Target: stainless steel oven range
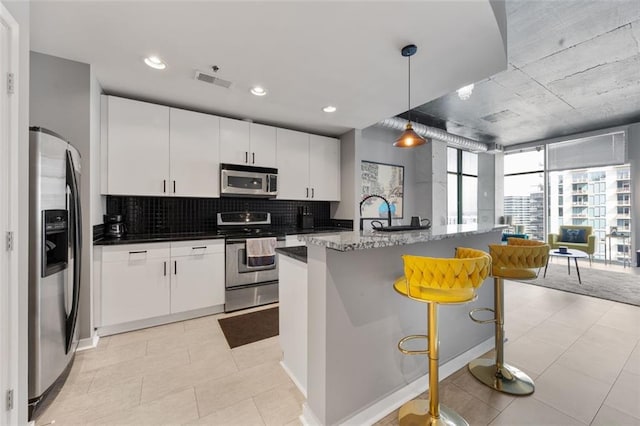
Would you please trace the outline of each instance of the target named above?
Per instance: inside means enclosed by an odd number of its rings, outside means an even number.
[[[277,256],[269,252],[263,253],[262,262],[253,266],[248,262],[247,241],[254,239],[272,239],[277,247],[284,246],[284,237],[276,234],[270,229],[271,223],[270,213],[264,212],[230,212],[217,214],[218,232],[225,236],[226,269],[225,274],[225,312],[232,311],[278,302],[278,267]],[[272,245],[270,240],[261,240],[268,247]]]

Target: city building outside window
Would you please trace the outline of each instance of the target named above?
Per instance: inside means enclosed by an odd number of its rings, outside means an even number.
[[[477,154],[449,147],[447,149],[447,158],[448,224],[473,224],[477,223],[478,210],[477,207],[478,163],[478,158]]]
[[[630,165],[621,165],[575,170],[549,172],[549,221],[551,232],[557,232],[558,225],[567,224],[591,226],[597,238],[597,244],[594,258],[605,260],[605,249],[609,251],[609,243],[608,238],[615,238],[611,243],[612,253],[607,253],[607,257],[615,261],[622,261],[629,256],[630,239],[623,240],[621,236],[630,233]],[[562,190],[565,195],[563,200],[559,198],[557,203],[554,196]],[[572,213],[570,217],[565,217],[561,214],[562,210]]]
[[[544,149],[505,154],[504,159],[504,216],[510,216],[513,229],[510,231],[522,230],[532,239],[545,240],[544,186]],[[556,199],[563,199],[563,187],[561,181],[559,187],[560,192],[555,194]],[[562,217],[563,211],[560,207],[556,212]]]

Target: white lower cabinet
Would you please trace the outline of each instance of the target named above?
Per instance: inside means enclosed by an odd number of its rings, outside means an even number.
[[[224,273],[225,269],[224,246],[224,241],[204,241],[195,243],[191,242],[172,243],[171,250],[172,271],[171,280],[171,314],[225,304]]]
[[[162,244],[146,244],[103,247],[103,253],[101,303],[102,326],[107,326],[149,318],[168,314],[170,310],[170,278],[168,272],[170,248],[168,243]]]
[[[110,246],[103,247],[100,287],[100,328],[216,306],[224,304],[224,240],[219,240],[194,241]]]

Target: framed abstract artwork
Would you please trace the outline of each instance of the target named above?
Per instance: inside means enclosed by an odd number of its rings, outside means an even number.
[[[404,166],[373,162],[363,160],[361,163],[361,200],[367,196],[373,194],[383,196],[389,203],[391,208],[392,218],[397,219],[403,218],[404,176]],[[378,197],[374,197],[367,200],[362,206],[362,213],[361,217],[367,219],[374,219],[387,218],[388,211],[386,203]]]

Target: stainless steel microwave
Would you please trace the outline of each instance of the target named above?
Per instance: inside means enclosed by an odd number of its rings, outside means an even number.
[[[221,163],[221,196],[252,197],[275,198],[277,194],[278,186],[278,180],[277,169],[273,168],[258,167]]]

